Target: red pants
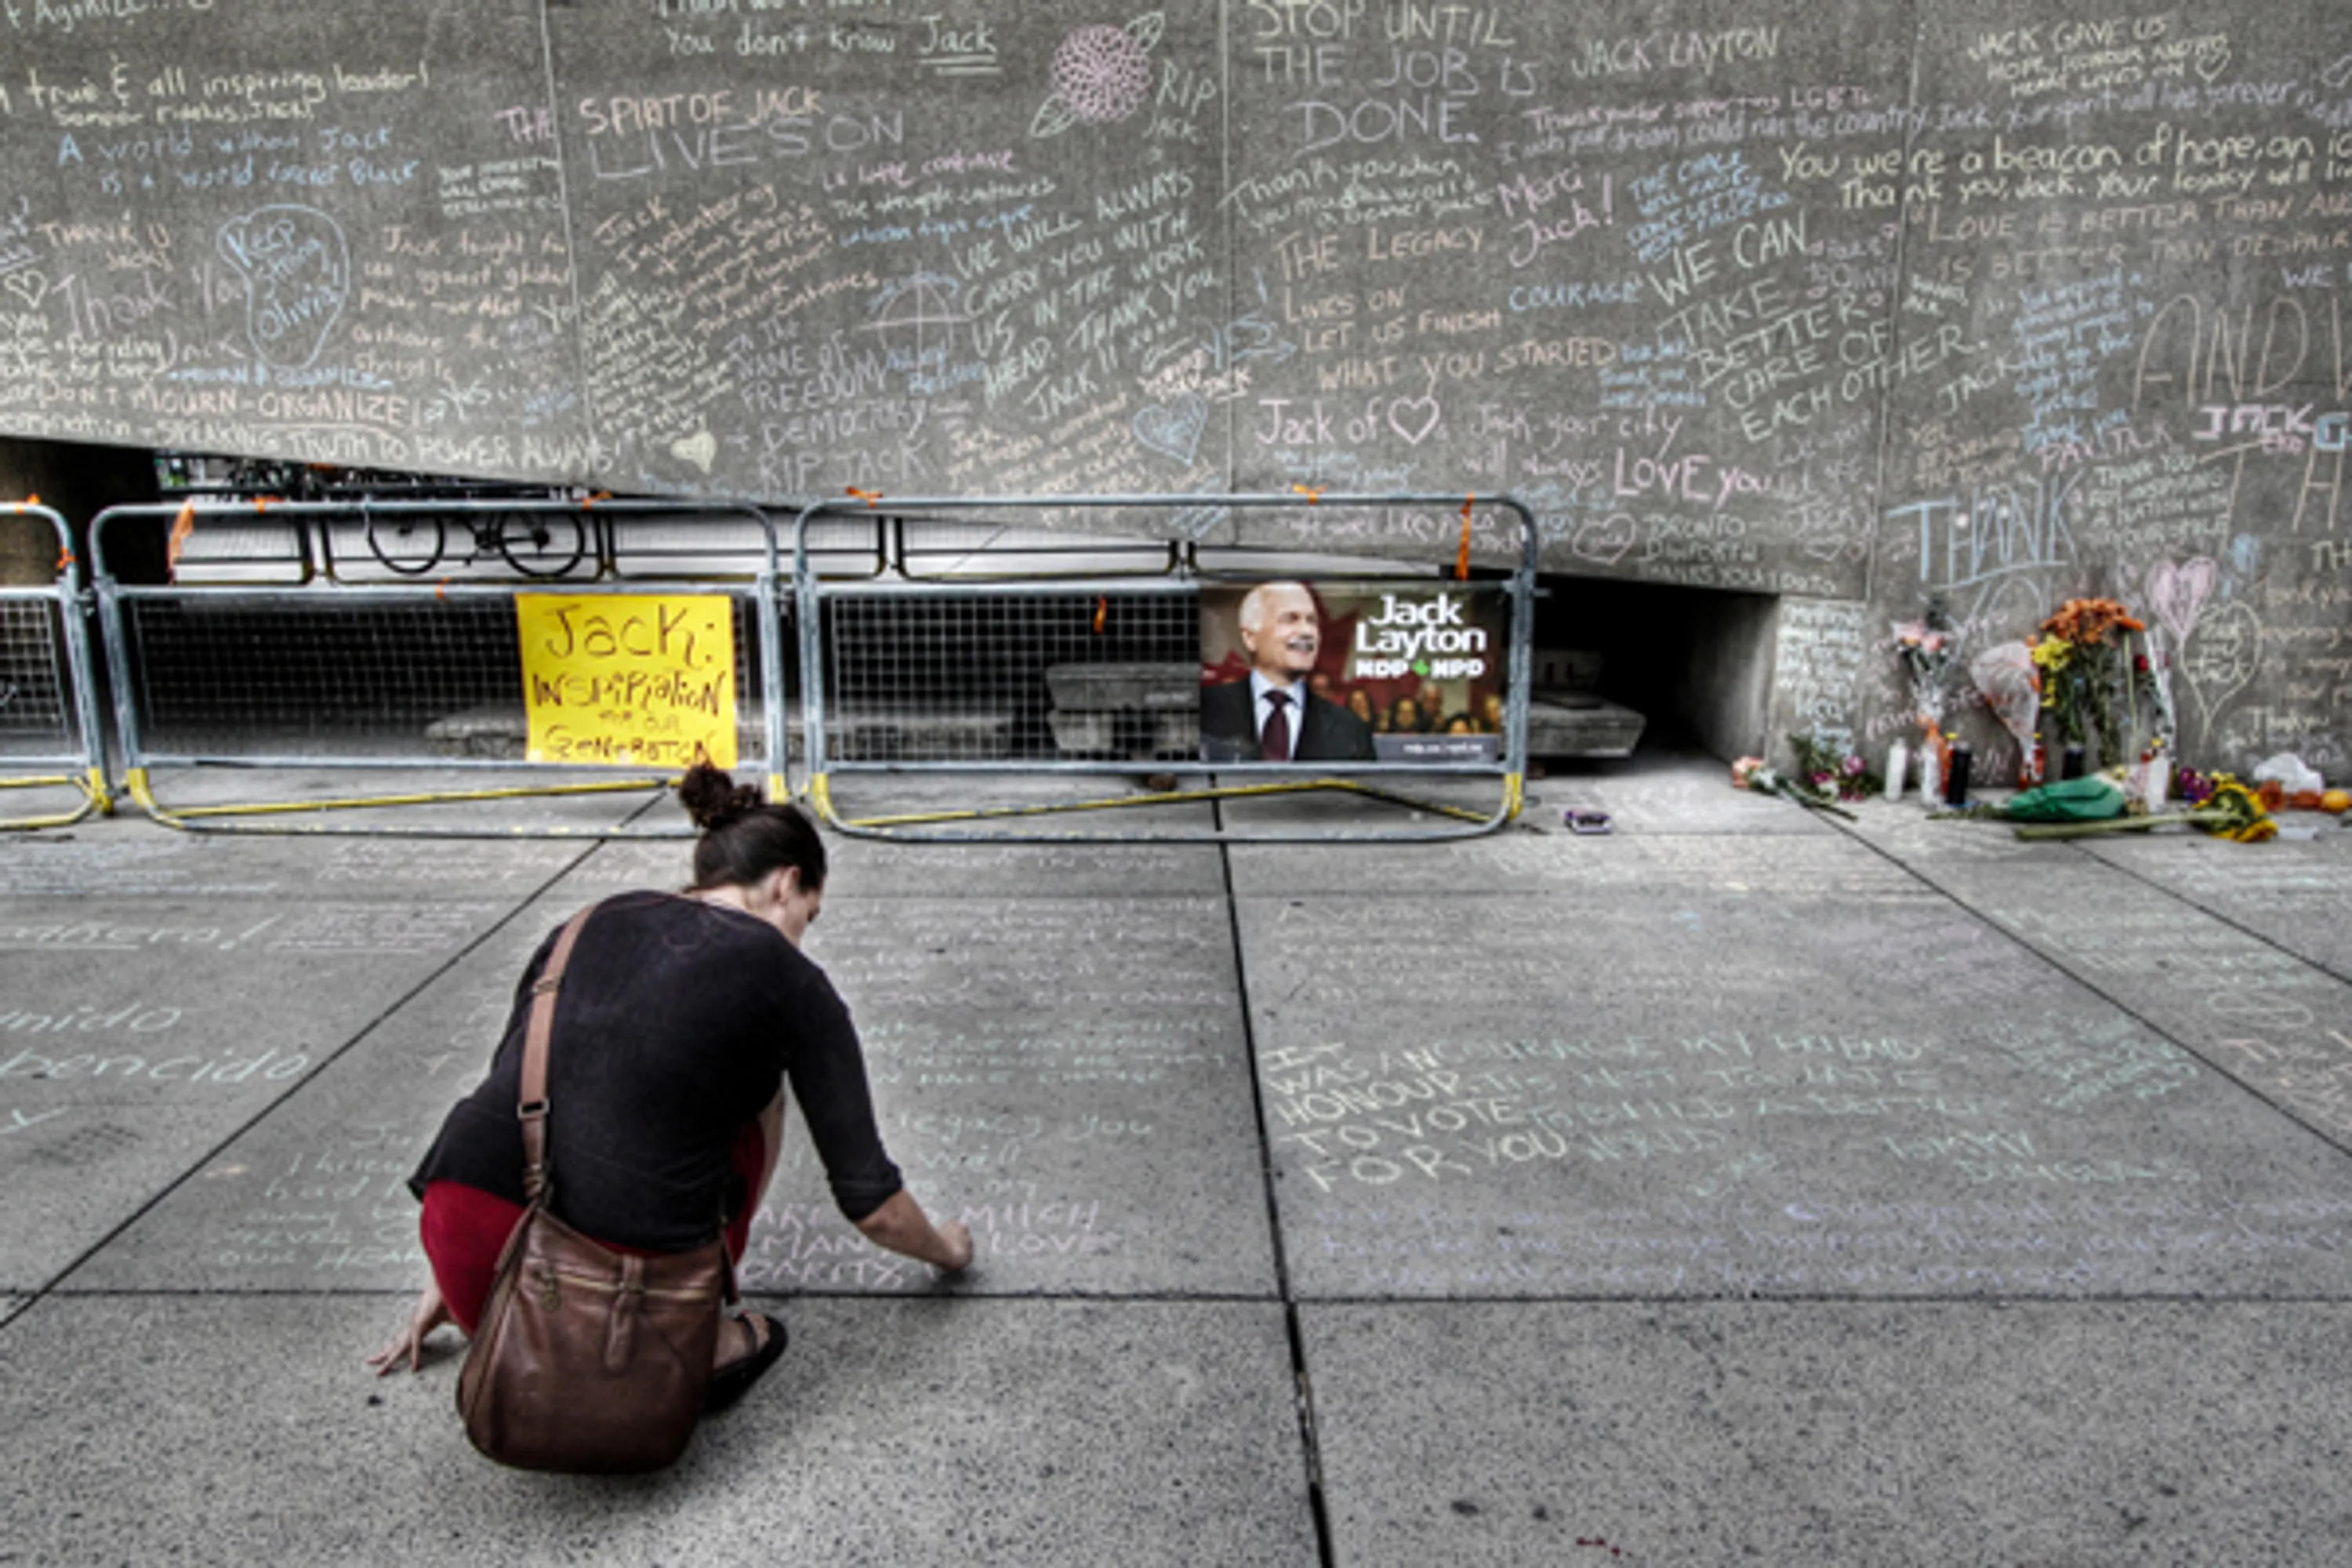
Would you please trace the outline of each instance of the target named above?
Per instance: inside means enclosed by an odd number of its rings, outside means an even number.
[[[524,1209],[504,1198],[454,1181],[436,1181],[425,1188],[420,1219],[420,1240],[449,1312],[467,1336],[473,1334],[495,1279],[498,1259]],[[741,1259],[751,1220],[759,1206],[780,1145],[780,1103],[740,1133],[730,1153],[730,1163],[745,1184],[748,1198],[739,1212],[729,1217],[723,1233],[730,1258]],[[646,1256],[646,1249],[614,1247],[616,1251]]]

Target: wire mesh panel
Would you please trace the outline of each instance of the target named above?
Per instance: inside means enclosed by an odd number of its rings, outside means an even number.
[[[0,594],[0,767],[78,761],[81,753],[60,605],[54,596]]]
[[[821,502],[800,516],[793,556],[810,800],[836,827],[874,836],[943,841],[1106,837],[1034,829],[1044,815],[1137,805],[1184,806],[1315,791],[1352,794],[1446,820],[1391,834],[1277,824],[1269,831],[1141,827],[1134,836],[1163,839],[1437,838],[1489,830],[1516,815],[1524,772],[1535,543],[1530,514],[1507,497],[1318,497],[1332,508],[1435,509],[1460,538],[1455,573],[1441,580],[1428,563],[1338,562],[1370,581],[1331,583],[1329,551],[1250,550],[1231,540],[1219,545],[1221,573],[1203,574],[1199,532],[1154,539],[1155,521],[1299,507],[1294,497],[894,498],[901,542],[884,580],[844,583],[821,570],[809,542],[849,505]],[[834,808],[830,773],[1114,773],[1169,775],[1140,796],[840,816]],[[1493,810],[1412,799],[1368,776],[1383,773],[1501,784]],[[1514,531],[1520,564],[1509,576],[1471,580],[1474,514],[1483,505]],[[1395,719],[1414,717],[1406,688],[1453,697],[1443,725],[1391,733]],[[1308,627],[1283,632],[1289,653],[1265,652],[1271,605],[1316,604]],[[1253,728],[1252,705],[1297,704],[1297,743]],[[1181,774],[1213,776],[1208,788],[1174,789]],[[1255,663],[1283,700],[1257,697]],[[1349,655],[1339,674],[1328,666],[1343,643]]]
[[[45,803],[24,814],[0,819],[0,828],[61,826],[110,805],[106,782],[95,669],[79,591],[80,571],[64,519],[51,509],[25,501],[0,505],[0,517],[22,532],[11,544],[30,544],[31,556],[53,575],[47,584],[0,587],[0,787],[36,792],[27,797],[40,802],[43,792],[56,792],[68,803],[52,810]]]
[[[526,718],[520,681],[521,657],[513,595],[422,591],[405,595],[206,591],[126,595],[121,605],[125,680],[136,702],[142,760],[152,763],[524,762]],[[739,756],[765,763],[759,613],[750,595],[731,595]]]
[[[656,787],[662,779],[581,771],[606,762],[672,774],[730,717],[720,691],[731,687],[734,768],[761,774],[780,793],[785,763],[781,617],[772,525],[755,508],[661,503],[468,500],[450,508],[303,503],[239,513],[244,531],[280,528],[296,542],[285,550],[259,539],[254,560],[302,559],[312,568],[296,584],[236,575],[244,563],[217,554],[194,580],[126,584],[106,571],[107,526],[188,537],[191,520],[163,508],[117,509],[93,525],[100,603],[116,681],[116,714],[132,792],[157,816],[179,826],[228,827],[220,818],[337,808],[469,802]],[[200,771],[215,763],[257,770],[328,767],[538,771],[538,777],[501,789],[397,790],[334,800],[276,799],[174,809],[154,802],[145,773],[152,765]],[[375,527],[374,552],[492,540],[500,559],[492,578],[353,581],[337,568],[336,541]],[[383,824],[304,831],[467,832],[466,825]],[[594,827],[518,825],[509,814],[493,832],[583,836]],[[534,568],[560,557],[578,580]],[[541,635],[552,626],[578,634],[562,647]],[[646,549],[615,550],[629,530]],[[714,660],[712,637],[723,625],[726,647]],[[677,574],[664,577],[654,552],[667,557]]]
[[[841,589],[828,594],[823,610],[825,755],[835,763],[943,763],[1190,757],[1198,746],[1197,595],[1189,584],[1104,584],[1092,590],[1034,592],[902,586]],[[1137,701],[1080,713],[1066,694],[1088,677],[1123,681],[1138,693]]]

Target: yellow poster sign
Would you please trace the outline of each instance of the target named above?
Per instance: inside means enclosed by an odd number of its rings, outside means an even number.
[[[520,595],[516,595],[530,762],[684,768],[699,759],[730,769],[737,761],[732,603],[728,596]]]

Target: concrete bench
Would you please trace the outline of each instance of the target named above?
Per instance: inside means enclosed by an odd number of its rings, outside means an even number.
[[[1076,755],[1154,759],[1196,756],[1199,749],[1199,666],[1189,662],[1062,664],[1046,668],[1046,684],[1053,706],[1047,717],[1057,752]]]
[[[1591,693],[1547,691],[1531,698],[1528,717],[1528,753],[1535,758],[1622,757],[1632,755],[1645,724],[1644,715]]]

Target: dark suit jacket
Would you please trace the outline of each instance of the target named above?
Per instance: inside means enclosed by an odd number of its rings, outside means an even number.
[[[1250,681],[1246,675],[1241,679],[1202,689],[1201,709],[1202,759],[1208,762],[1255,762],[1264,760],[1256,733]],[[1292,760],[1300,762],[1376,761],[1376,752],[1370,726],[1340,706],[1304,691],[1305,706],[1292,748]]]

